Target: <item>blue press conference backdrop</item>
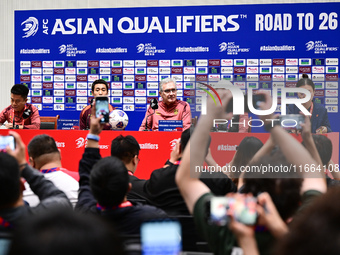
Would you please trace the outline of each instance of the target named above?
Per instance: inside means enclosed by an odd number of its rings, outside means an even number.
[[[339,132],[338,108],[339,22],[340,3],[312,3],[310,4],[271,4],[249,5],[212,6],[97,9],[20,11],[15,11],[15,83],[26,83],[30,89],[29,100],[39,108],[41,115],[46,116],[59,114],[62,119],[78,119],[81,109],[87,105],[92,96],[90,86],[95,79],[101,78],[110,82],[110,101],[112,105],[127,112],[130,120],[127,130],[137,130],[145,114],[146,109],[151,98],[158,97],[158,82],[167,77],[172,77],[177,80],[178,97],[190,103],[193,116],[200,115],[202,90],[198,89],[198,82],[212,83],[220,79],[229,80],[245,92],[248,87],[256,89],[266,89],[270,90],[274,87],[294,87],[302,73],[308,73],[316,85],[316,101],[327,108],[332,129]]]

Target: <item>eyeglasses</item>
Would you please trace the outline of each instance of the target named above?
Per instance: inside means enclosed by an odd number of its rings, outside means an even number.
[[[174,93],[178,90],[176,89],[167,89],[163,91],[168,94],[169,93],[171,92]]]

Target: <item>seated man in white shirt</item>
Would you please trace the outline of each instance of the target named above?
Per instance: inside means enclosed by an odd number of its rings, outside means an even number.
[[[32,166],[33,167],[43,173],[44,173],[45,178],[53,182],[57,188],[61,190],[66,194],[73,206],[77,203],[79,185],[78,182],[79,178],[79,174],[75,172],[70,171],[62,167],[61,162],[61,156],[54,139],[46,134],[42,134],[34,137],[30,142],[27,147],[29,157],[29,161]],[[24,200],[29,203],[31,207],[35,206],[39,203],[39,199],[32,191],[27,183],[25,183]]]

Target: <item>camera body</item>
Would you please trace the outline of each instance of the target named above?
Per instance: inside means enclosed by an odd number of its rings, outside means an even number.
[[[231,214],[235,220],[240,222],[246,225],[255,225],[257,218],[257,212],[256,207],[257,203],[257,199],[253,197],[245,197],[241,196],[233,197],[226,197],[213,197],[210,201],[210,216],[209,220],[211,224],[221,226],[227,225],[230,219]]]

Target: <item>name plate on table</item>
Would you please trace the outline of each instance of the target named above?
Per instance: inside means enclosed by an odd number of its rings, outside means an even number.
[[[181,120],[159,120],[159,128],[158,126],[159,131],[182,131],[183,127],[183,121]]]
[[[79,130],[79,120],[73,119],[59,119],[57,123],[57,129],[60,130]]]

